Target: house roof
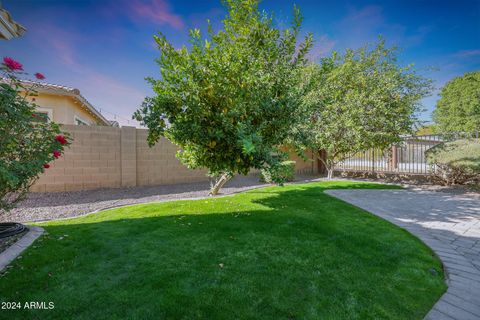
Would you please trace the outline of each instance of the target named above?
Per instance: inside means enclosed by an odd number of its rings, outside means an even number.
[[[102,121],[105,126],[111,126],[111,122],[104,117],[86,98],[81,95],[80,90],[75,88],[53,84],[41,82],[36,82],[32,81],[22,80],[23,84],[28,87],[29,86],[33,87],[36,92],[54,94],[72,97],[80,102],[86,110],[94,115]]]
[[[15,22],[12,18],[9,12],[4,9],[1,8],[1,3],[0,5],[0,39],[4,39],[9,40],[15,37],[19,37],[21,36],[25,33],[26,29],[21,25]]]

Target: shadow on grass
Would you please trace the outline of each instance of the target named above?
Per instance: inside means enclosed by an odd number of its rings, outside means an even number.
[[[386,222],[322,193],[328,187],[291,185],[284,188],[258,190],[225,198],[144,205],[121,208],[78,219],[46,224],[45,229],[50,233],[36,242],[0,281],[0,301],[53,301],[56,309],[39,311],[6,311],[7,316],[27,318],[61,319],[68,318],[84,319],[101,318],[107,315],[109,319],[134,318],[179,319],[273,319],[422,318],[445,289],[438,259],[415,238]],[[437,274],[431,273],[431,269],[439,270]]]

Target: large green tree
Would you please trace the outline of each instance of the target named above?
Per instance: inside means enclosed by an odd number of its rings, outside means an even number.
[[[211,190],[211,194],[216,194],[223,184],[235,173],[247,174],[251,168],[274,168],[282,158],[278,146],[284,142],[292,122],[291,116],[301,103],[302,92],[300,84],[306,55],[311,45],[311,35],[307,36],[302,44],[297,45],[302,18],[299,10],[295,7],[291,27],[281,31],[275,27],[271,16],[258,10],[259,0],[226,0],[225,5],[229,13],[223,22],[223,29],[215,33],[210,25],[205,38],[198,29],[190,30],[190,48],[175,49],[162,34],[154,37],[162,54],[157,61],[160,66],[161,79],[149,79],[156,95],[147,99],[133,116],[149,128],[148,142],[153,145],[163,135],[181,148],[176,156],[190,168],[208,168],[211,174],[219,177]]]
[[[466,73],[466,74],[460,77],[457,77],[449,81],[441,90],[440,95],[440,99],[433,114],[433,118],[437,125],[439,132],[444,132],[448,133],[455,132],[463,132],[470,133],[480,131],[480,71]]]
[[[308,91],[304,98],[303,108],[297,114],[299,121],[292,133],[293,144],[299,149],[326,150],[326,159],[319,157],[324,163],[328,171],[328,178],[332,177],[335,164],[358,152],[372,148],[384,148],[400,140],[401,135],[411,133],[420,105],[419,101],[431,91],[430,81],[417,75],[411,66],[402,67],[398,66],[395,48],[386,48],[384,41],[380,41],[374,48],[366,46],[358,50],[348,50],[342,55],[335,53],[321,61],[320,65],[312,65],[307,73],[306,87]]]

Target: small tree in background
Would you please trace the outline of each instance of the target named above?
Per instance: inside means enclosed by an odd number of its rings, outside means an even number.
[[[30,84],[27,88],[16,76],[22,73],[22,65],[11,58],[5,58],[0,66],[0,70],[3,75],[3,79],[0,83],[0,213],[5,212],[14,207],[16,203],[25,197],[30,187],[44,170],[50,168],[48,163],[59,157],[68,143],[67,138],[62,134],[58,125],[52,122],[39,121],[38,117],[35,113],[36,105],[25,98],[36,94]],[[42,74],[36,72],[35,77],[39,80],[45,79]]]
[[[440,99],[433,114],[433,118],[438,126],[438,132],[443,133],[462,132],[469,133],[478,132],[480,129],[480,71],[466,73],[466,74],[460,77],[457,77],[449,81],[441,90],[440,95]]]
[[[416,136],[429,135],[433,135],[435,134],[437,130],[435,125],[433,124],[424,124],[426,125],[422,125],[416,130],[415,134]]]
[[[480,189],[480,139],[461,139],[459,140],[439,144],[426,151],[426,155],[427,161],[432,167],[431,175],[435,181],[445,185],[462,184],[471,184]]]
[[[299,121],[292,133],[293,144],[301,151],[308,149],[326,151],[326,159],[318,157],[324,164],[328,172],[328,178],[332,177],[335,164],[358,152],[373,148],[383,149],[399,141],[401,135],[411,133],[416,120],[415,115],[420,106],[419,101],[431,91],[430,81],[415,74],[411,66],[398,67],[394,49],[385,47],[384,41],[380,41],[372,50],[367,46],[355,51],[347,50],[343,57],[334,52],[331,57],[323,59],[320,65],[312,65],[309,70],[306,85],[309,93],[305,95],[303,108],[297,114]]]
[[[157,95],[146,99],[141,108],[134,114],[134,118],[140,121],[149,128],[148,143],[153,146],[162,135],[180,147],[177,157],[190,168],[208,168],[210,173],[219,178],[212,187],[211,194],[215,195],[225,182],[236,173],[247,174],[251,168],[275,168],[282,159],[281,153],[277,147],[283,143],[292,124],[292,115],[301,103],[302,90],[299,85],[306,55],[311,45],[311,36],[307,36],[303,44],[296,46],[302,19],[299,9],[295,8],[291,29],[279,30],[274,27],[271,16],[258,11],[258,0],[226,0],[225,4],[228,10],[228,15],[223,22],[223,29],[215,34],[209,25],[207,38],[203,38],[199,30],[190,30],[191,48],[175,49],[161,33],[155,39],[162,53],[158,60],[162,76],[160,80],[148,79]]]

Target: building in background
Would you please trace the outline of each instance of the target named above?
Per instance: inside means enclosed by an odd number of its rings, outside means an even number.
[[[60,124],[89,125],[114,126],[113,122],[109,121],[81,95],[79,90],[74,88],[46,83],[23,81],[26,87],[31,87],[38,95],[27,98],[33,102],[38,106],[36,114],[37,121],[52,121]]]

